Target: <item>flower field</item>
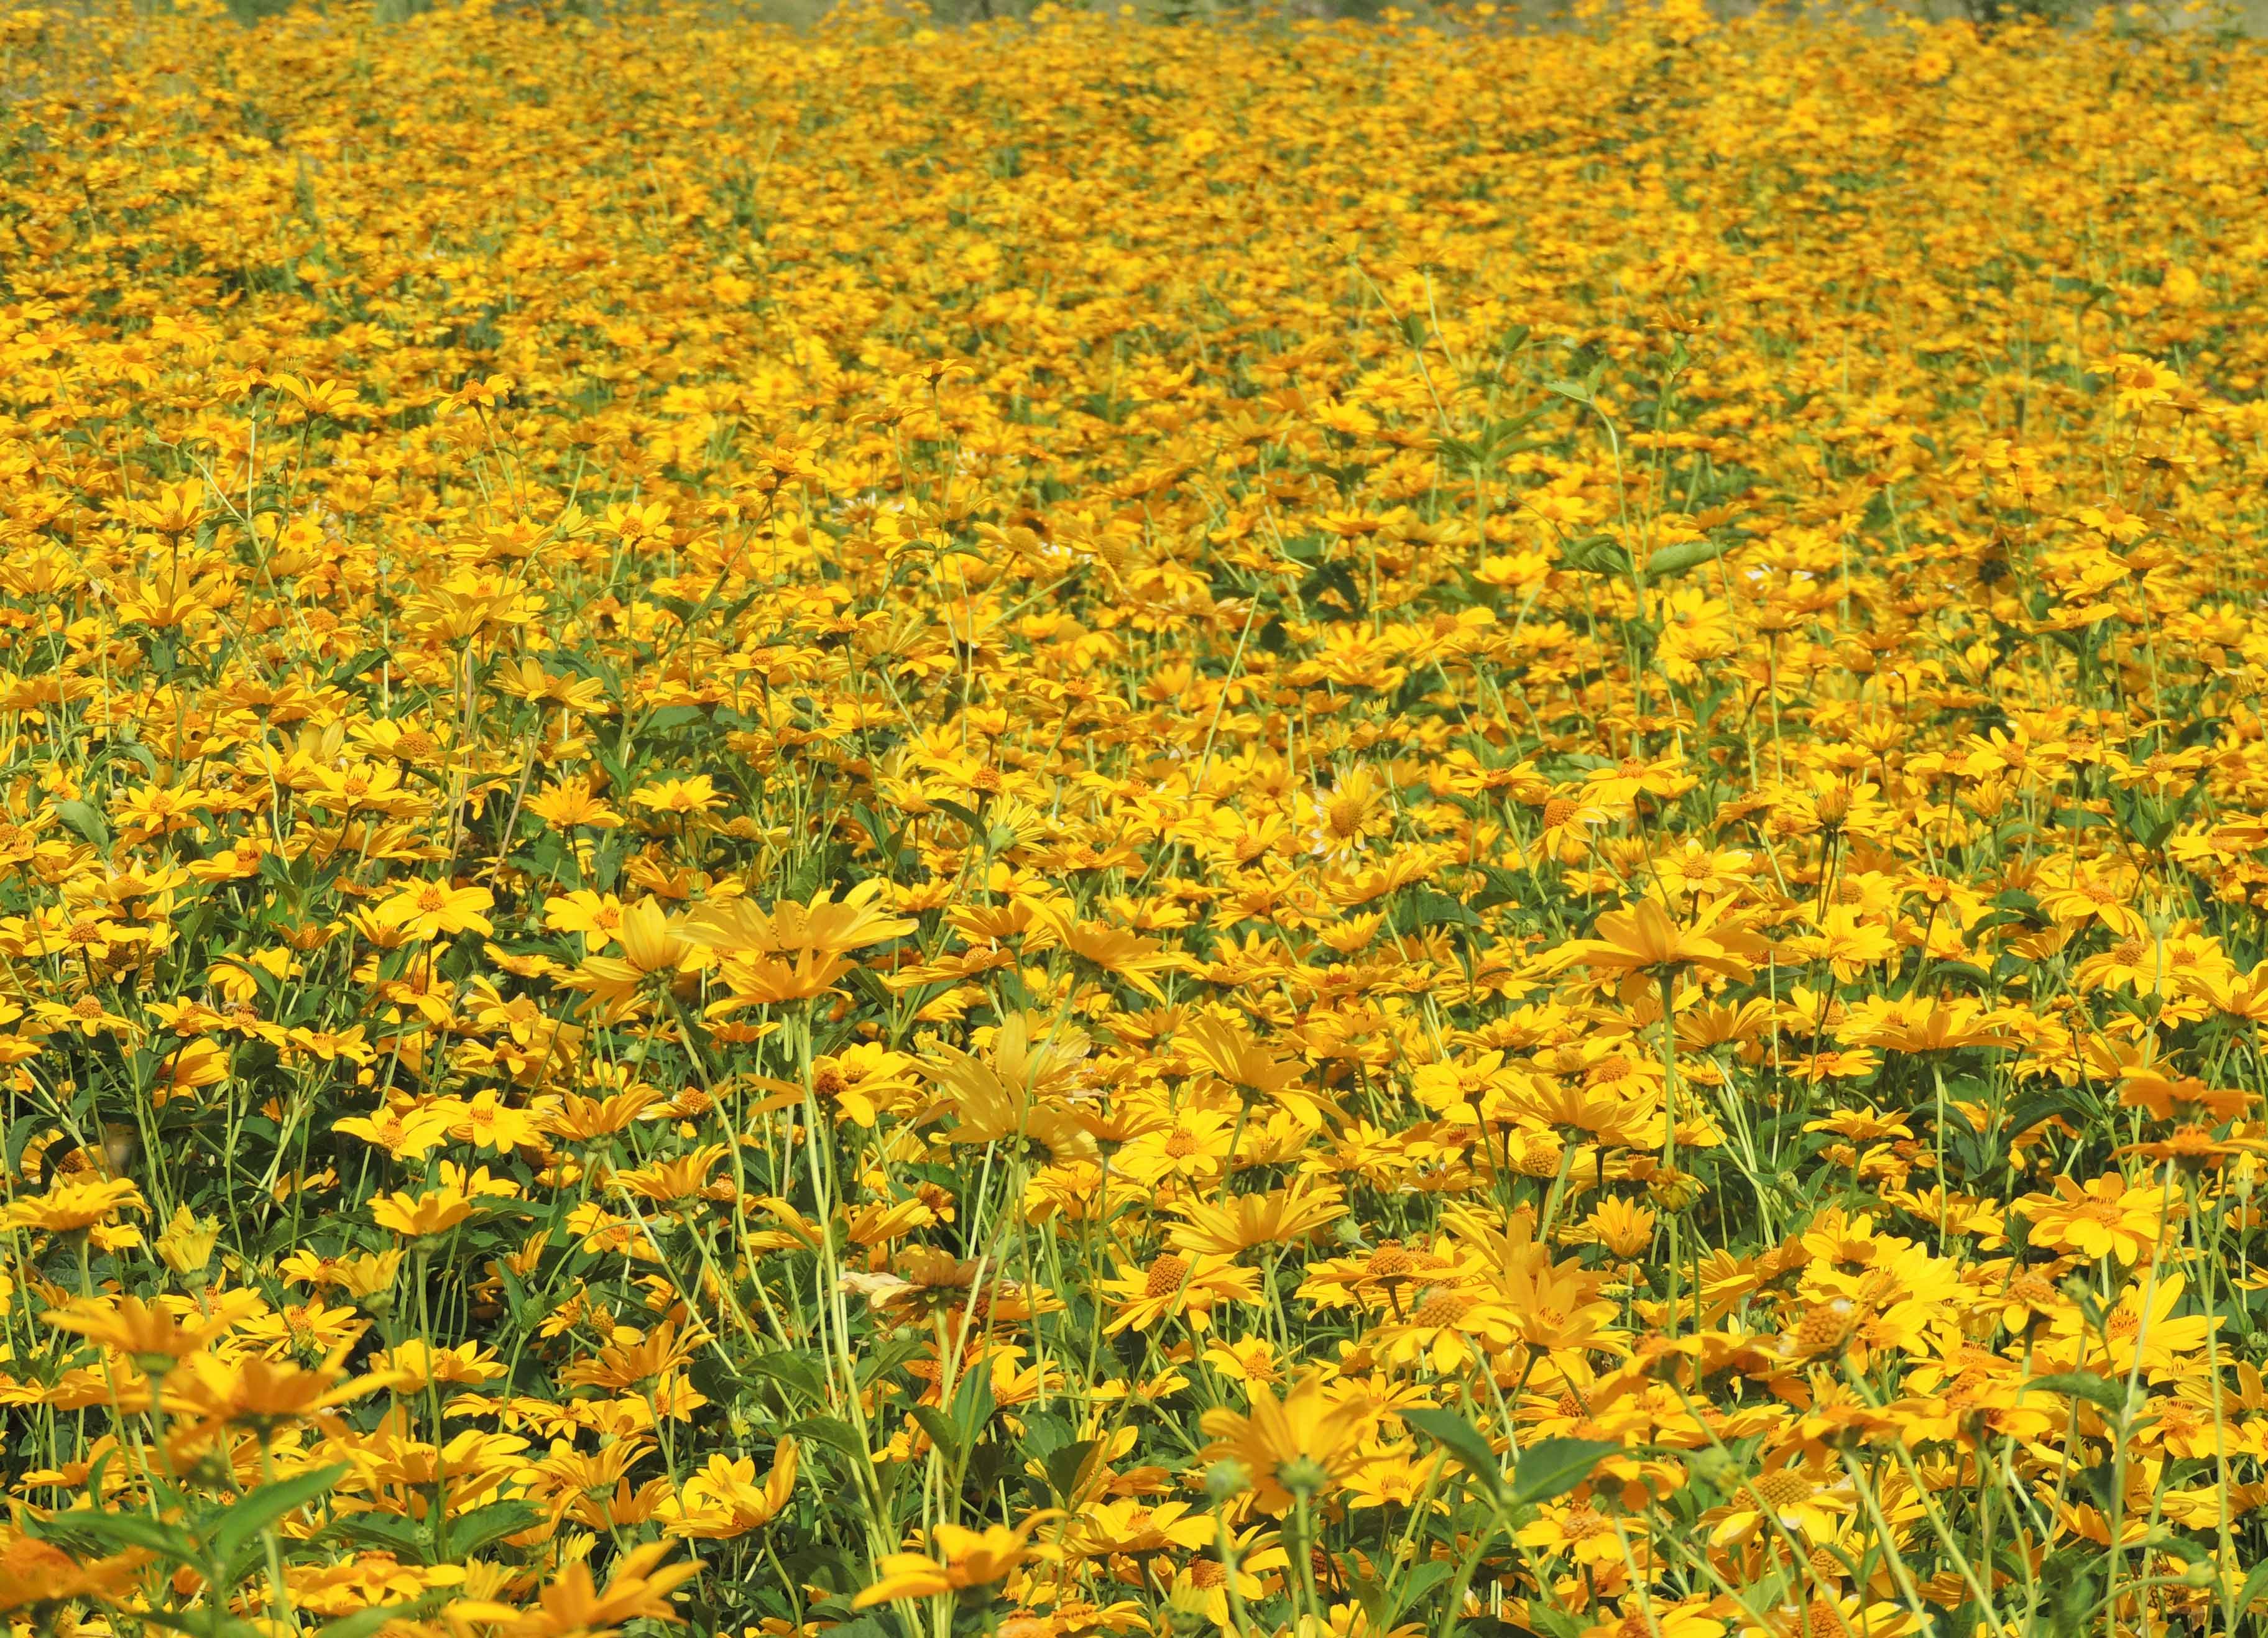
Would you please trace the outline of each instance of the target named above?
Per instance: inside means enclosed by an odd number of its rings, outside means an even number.
[[[1680,1],[1535,34],[1484,6],[1431,20],[1214,22],[1063,11],[957,29],[855,5],[801,33],[690,7],[615,18],[474,4],[411,15],[123,6],[0,11],[0,1613],[35,1634],[1156,1638],[2206,1638],[2268,1620],[2268,55],[2213,31],[1711,18]]]

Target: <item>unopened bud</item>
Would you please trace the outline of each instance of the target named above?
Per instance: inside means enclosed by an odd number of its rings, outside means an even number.
[[[1330,1475],[1324,1465],[1312,1457],[1303,1454],[1278,1465],[1275,1476],[1280,1484],[1297,1496],[1311,1496],[1329,1484]]]
[[[1224,1502],[1251,1489],[1251,1476],[1245,1465],[1233,1458],[1226,1458],[1209,1465],[1204,1475],[1204,1487],[1209,1497],[1216,1503]]]

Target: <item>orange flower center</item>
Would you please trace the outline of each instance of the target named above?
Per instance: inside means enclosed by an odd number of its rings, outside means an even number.
[[[1389,1242],[1373,1250],[1366,1262],[1365,1273],[1374,1278],[1388,1279],[1406,1275],[1413,1267],[1413,1260],[1405,1248]]]
[[[1169,1296],[1180,1289],[1189,1271],[1189,1260],[1176,1255],[1164,1254],[1153,1260],[1149,1268],[1145,1289],[1145,1296],[1152,1298]]]
[[[1753,1481],[1752,1488],[1759,1500],[1775,1511],[1808,1498],[1813,1489],[1810,1480],[1799,1473],[1783,1469],[1762,1475]]]
[[[1474,1298],[1453,1292],[1436,1292],[1421,1303],[1411,1316],[1411,1324],[1420,1326],[1447,1327],[1455,1326],[1473,1305]]]

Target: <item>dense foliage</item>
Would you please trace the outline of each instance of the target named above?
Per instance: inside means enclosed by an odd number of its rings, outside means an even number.
[[[1096,13],[949,32],[855,10],[799,35],[680,10],[610,23],[468,4],[391,25],[347,8],[243,26],[194,9],[0,11],[0,1600],[19,1631],[561,1638],[685,1622],[703,1634],[1787,1638],[2226,1633],[2250,1624],[2268,1476],[2262,1170],[2268,896],[2268,58],[2206,34],[1711,20],[1682,4],[1533,37],[1498,18],[1172,28]]]

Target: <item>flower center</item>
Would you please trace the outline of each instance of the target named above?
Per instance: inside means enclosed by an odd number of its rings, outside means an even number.
[[[1176,1255],[1164,1254],[1153,1260],[1149,1268],[1145,1289],[1145,1296],[1152,1298],[1169,1296],[1180,1289],[1189,1270],[1188,1260]]]
[[[1420,1326],[1453,1327],[1473,1305],[1474,1298],[1454,1292],[1436,1292],[1421,1303],[1411,1316],[1411,1324]]]

